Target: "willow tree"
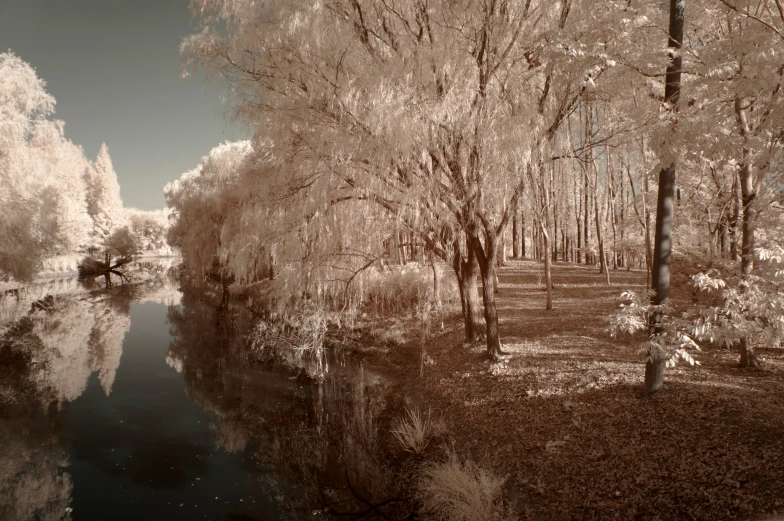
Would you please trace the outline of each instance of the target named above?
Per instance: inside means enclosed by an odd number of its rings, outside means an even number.
[[[554,6],[551,2],[499,0],[484,3],[443,1],[394,4],[379,0],[335,0],[314,4],[303,1],[258,3],[194,0],[191,5],[204,30],[182,42],[188,69],[201,66],[232,81],[237,113],[255,129],[255,144],[272,142],[286,165],[278,171],[317,208],[368,200],[389,215],[389,225],[406,227],[437,253],[452,262],[469,295],[473,294],[475,277],[469,272],[475,258],[481,273],[488,353],[495,357],[502,352],[493,290],[497,247],[522,191],[522,165],[551,145],[560,127],[587,87],[608,67],[595,38],[610,39],[609,25],[590,26],[613,6],[599,8],[568,0]],[[471,298],[463,300],[467,321],[476,314]]]

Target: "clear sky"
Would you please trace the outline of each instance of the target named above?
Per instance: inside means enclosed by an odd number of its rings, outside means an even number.
[[[221,86],[208,86],[198,77],[181,78],[180,41],[194,30],[187,0],[0,0],[0,52],[10,50],[32,65],[47,83],[47,91],[56,98],[56,118],[65,121],[65,136],[82,147],[89,158],[94,159],[102,142],[107,143],[120,184],[125,206],[151,209],[166,206],[162,191],[165,184],[191,168],[214,146],[224,141],[247,138],[247,132],[233,125],[228,119],[228,107],[220,102]]]

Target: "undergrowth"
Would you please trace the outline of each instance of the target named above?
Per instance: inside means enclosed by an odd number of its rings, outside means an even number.
[[[436,521],[499,521],[512,519],[501,499],[502,488],[504,480],[469,460],[462,459],[451,449],[445,461],[428,463],[423,466],[419,477],[416,495],[420,505],[420,514],[422,519]]]

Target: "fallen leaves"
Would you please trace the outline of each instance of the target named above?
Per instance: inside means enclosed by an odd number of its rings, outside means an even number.
[[[515,262],[500,272],[501,292],[498,298],[505,349],[513,354],[510,360],[491,364],[485,360],[480,350],[460,347],[460,330],[433,339],[427,351],[437,363],[425,370],[426,401],[447,412],[445,418],[456,443],[476,460],[510,473],[506,493],[525,498],[524,507],[528,519],[752,519],[781,510],[784,496],[784,352],[765,350],[768,370],[759,373],[735,369],[735,353],[708,351],[700,354],[701,367],[679,366],[667,371],[665,387],[650,400],[641,399],[643,365],[636,351],[640,339],[614,340],[602,332],[603,318],[613,309],[619,286],[645,285],[644,272],[613,272],[614,286],[589,283],[600,278],[592,268],[555,264],[554,277],[562,290],[555,290],[555,311],[544,311],[544,296],[536,289],[537,262]]]

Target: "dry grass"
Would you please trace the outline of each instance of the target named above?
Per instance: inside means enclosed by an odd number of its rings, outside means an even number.
[[[383,272],[373,269],[366,272],[360,277],[353,287],[354,291],[358,292],[359,301],[363,303],[363,310],[378,316],[397,315],[414,312],[426,302],[430,308],[434,300],[432,267],[425,265],[420,265],[416,263],[410,263],[405,266],[394,267],[391,272]],[[455,278],[451,270],[441,268],[440,300],[445,308],[454,308],[460,305],[459,294]]]
[[[431,433],[431,415],[429,410],[426,417],[417,409],[410,409],[406,408],[406,417],[397,420],[394,427],[391,432],[403,448],[407,451],[417,454],[421,454],[428,445]]]
[[[450,451],[445,462],[425,464],[421,472],[416,496],[421,506],[420,512],[422,519],[444,521],[486,521],[501,520],[507,517],[500,497],[504,480],[468,460],[461,460],[454,451]]]

